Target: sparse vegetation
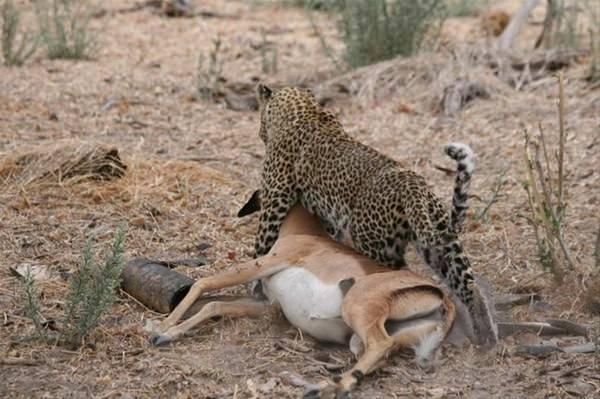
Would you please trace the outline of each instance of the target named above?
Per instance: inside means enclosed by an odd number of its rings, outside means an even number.
[[[499,175],[494,185],[493,191],[489,199],[485,201],[484,207],[479,211],[475,217],[476,220],[481,220],[485,219],[488,212],[492,206],[494,204],[499,201],[502,196],[501,191],[503,187],[507,181],[506,174],[507,170],[503,170]]]
[[[96,35],[91,30],[90,23],[95,7],[87,0],[37,0],[35,4],[35,9],[42,39],[47,51],[48,59],[69,59],[76,60],[92,58],[98,47]]]
[[[551,48],[572,49],[581,48],[581,40],[583,37],[581,30],[579,29],[581,9],[578,7],[568,7],[565,0],[554,0],[547,2],[548,6],[547,31],[544,37],[544,44],[546,48]]]
[[[276,46],[272,43],[267,40],[265,31],[262,29],[261,34],[262,41],[260,46],[260,50],[262,62],[262,72],[266,74],[272,73],[276,73],[278,69],[278,50]]]
[[[64,340],[69,346],[76,347],[82,345],[84,340],[97,325],[103,315],[113,303],[115,299],[115,291],[120,284],[120,275],[125,263],[124,256],[125,231],[122,227],[117,230],[111,250],[100,267],[96,264],[92,248],[93,241],[90,237],[86,243],[78,269],[70,279],[65,321],[65,329],[63,333]]]
[[[220,36],[217,36],[213,41],[213,47],[209,54],[207,63],[207,58],[201,51],[198,61],[196,85],[197,93],[202,99],[207,100],[213,99],[216,94],[220,91],[221,77],[223,66],[223,62],[220,58],[221,45],[222,43]]]
[[[21,17],[21,13],[15,6],[11,0],[5,0],[2,4],[1,12],[2,34],[1,41],[3,58],[5,66],[21,66],[34,54],[37,49],[39,41],[39,35],[28,31],[19,32]]]
[[[482,8],[482,0],[448,0],[447,3],[448,15],[454,17],[463,17],[476,15]]]
[[[30,318],[34,325],[36,334],[41,340],[45,340],[47,337],[47,331],[43,324],[43,320],[39,298],[39,294],[36,286],[34,277],[30,268],[28,268],[23,276],[23,299],[25,306],[25,314]]]
[[[590,48],[588,79],[592,82],[596,82],[600,81],[600,3],[589,0],[584,2],[584,6],[587,11],[587,14],[590,20],[589,28]]]
[[[125,263],[124,258],[125,229],[121,227],[117,231],[110,251],[102,265],[98,265],[95,260],[92,248],[93,242],[91,238],[86,241],[80,264],[69,280],[69,292],[67,297],[65,313],[59,333],[58,342],[72,348],[80,347],[84,343],[85,339],[98,324],[101,318],[115,300],[115,290],[120,284],[120,275]],[[25,275],[24,284],[25,307],[27,315],[32,321],[39,338],[47,339],[47,333],[42,321],[41,310],[38,293],[32,276],[30,272]]]
[[[559,147],[557,153],[558,154],[555,167],[548,151],[545,137],[541,124],[539,126],[539,135],[536,141],[525,130],[525,158],[527,169],[527,179],[524,183],[524,187],[527,193],[531,215],[528,219],[534,229],[540,260],[543,266],[549,269],[557,281],[562,281],[566,264],[570,270],[574,270],[574,263],[564,239],[563,228],[565,213],[567,206],[565,198],[564,180],[565,176],[564,167],[565,140],[564,117],[564,98],[563,77],[559,74]],[[544,160],[544,165],[542,165],[542,155]],[[556,175],[552,176],[555,168]]]
[[[446,14],[443,2],[438,0],[348,0],[342,1],[343,5],[339,26],[342,38],[346,46],[345,59],[351,67],[357,67],[392,58],[399,55],[408,56],[418,51],[424,43],[427,36],[437,36],[433,32],[436,27],[440,26]]]

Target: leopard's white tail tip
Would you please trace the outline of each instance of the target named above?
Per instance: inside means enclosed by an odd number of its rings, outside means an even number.
[[[475,166],[475,156],[474,152],[470,146],[466,144],[458,142],[453,142],[455,143],[450,143],[445,146],[445,153],[453,159],[458,162],[460,172],[462,167],[464,171],[470,175],[473,173]]]
[[[461,232],[463,223],[466,217],[466,213],[468,208],[468,191],[472,174],[475,166],[475,156],[471,147],[463,143],[450,143],[445,148],[445,153],[457,162],[457,171],[453,193],[452,202],[453,205],[450,220],[450,228],[457,233]]]

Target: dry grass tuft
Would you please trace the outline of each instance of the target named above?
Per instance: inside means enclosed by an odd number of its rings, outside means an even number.
[[[52,183],[77,182],[85,180],[109,180],[121,178],[125,173],[127,167],[120,158],[119,152],[117,148],[86,143],[68,144],[55,145],[53,149],[37,148],[8,157],[0,164],[0,177],[7,182],[24,186],[34,183]]]

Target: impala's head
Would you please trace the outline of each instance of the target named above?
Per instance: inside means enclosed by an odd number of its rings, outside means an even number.
[[[317,217],[311,214],[303,208],[301,204],[298,203],[292,207],[286,216],[281,226],[279,236],[298,234],[326,236],[326,233],[322,227]],[[249,199],[238,212],[237,217],[243,217],[249,215],[261,210],[260,190],[256,190]]]

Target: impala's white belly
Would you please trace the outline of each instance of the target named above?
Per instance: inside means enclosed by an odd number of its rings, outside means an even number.
[[[291,267],[263,280],[263,286],[264,292],[271,302],[279,304],[288,321],[299,329],[320,340],[334,342],[343,344],[347,343],[351,330],[344,322],[341,316],[341,308],[343,297],[338,284],[326,284],[319,280],[314,274],[300,267]]]

